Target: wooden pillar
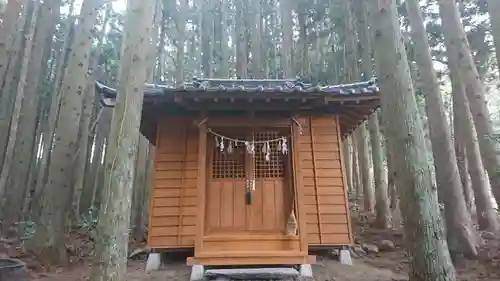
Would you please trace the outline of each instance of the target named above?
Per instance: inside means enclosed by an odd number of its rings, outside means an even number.
[[[299,122],[298,118],[292,122],[292,157],[294,185],[294,189],[296,200],[296,207],[298,219],[298,229],[301,253],[303,253],[306,257],[308,254],[308,248],[307,225],[307,219],[306,215],[304,195],[303,180],[300,157],[300,142],[301,126],[296,122]]]
[[[205,221],[206,199],[206,189],[207,181],[206,183],[207,171],[207,126],[205,116],[207,115],[202,115],[202,118],[200,118],[200,122],[201,122],[198,126],[199,130],[198,141],[198,164],[197,187],[197,199],[198,197],[197,212],[196,234],[195,243],[195,250],[194,248],[195,257],[200,254],[203,250],[203,240],[205,227],[204,225]]]

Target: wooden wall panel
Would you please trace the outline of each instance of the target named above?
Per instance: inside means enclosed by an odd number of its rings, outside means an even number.
[[[299,120],[303,131],[299,141],[300,156],[303,179],[303,186],[305,194],[305,204],[309,246],[346,245],[352,243],[351,229],[348,208],[346,200],[341,158],[341,154],[336,117],[321,117],[304,117]]]
[[[207,191],[207,200],[206,221],[205,226],[207,235],[217,232],[224,232],[228,230],[241,230],[245,229],[246,221],[246,217],[241,215],[246,213],[246,206],[244,200],[245,184],[244,180],[220,180],[211,182],[210,187]]]
[[[291,239],[287,240],[280,237],[279,239],[271,240],[245,240],[242,235],[242,239],[238,241],[234,240],[204,241],[204,249],[208,252],[215,252],[219,253],[230,252],[253,252],[261,250],[268,251],[296,251],[300,248],[298,239]]]
[[[250,209],[250,215],[249,230],[255,230],[274,233],[281,233],[285,231],[287,216],[291,207],[287,204],[288,198],[287,187],[281,178],[273,179],[267,178],[269,179],[256,179],[256,189],[252,193],[253,198],[252,203],[249,207]]]
[[[154,186],[152,200],[152,206],[150,214],[150,231],[147,244],[152,248],[170,248],[193,247],[196,232],[197,196],[198,140],[198,130],[193,124],[192,120],[184,118],[168,118],[158,124],[159,133],[156,150],[156,157],[154,177]]]
[[[220,234],[226,234],[231,235],[231,233],[245,231],[256,231],[275,233],[281,233],[285,231],[286,218],[289,213],[290,206],[286,206],[284,198],[287,196],[284,183],[282,179],[265,181],[256,179],[256,188],[252,195],[252,205],[247,205],[245,201],[245,181],[241,180],[237,181],[233,180],[213,180],[207,193],[208,199],[207,201],[206,224],[207,235]]]
[[[164,120],[160,124],[156,152],[156,166],[154,174],[154,187],[150,218],[150,231],[147,244],[152,248],[171,248],[194,247],[197,206],[198,130],[193,124],[192,120],[176,118]],[[299,140],[300,164],[303,177],[301,187],[305,192],[304,200],[308,233],[307,238],[310,246],[344,245],[352,243],[351,230],[343,176],[342,158],[336,117],[306,117],[299,119],[303,132]],[[212,222],[218,226],[236,224],[264,225],[269,230],[282,227],[273,223],[288,212],[267,216],[262,212],[251,212],[241,220],[222,221],[223,216],[219,216],[220,222]],[[226,192],[228,197],[237,197],[241,201],[245,194],[237,194],[243,188],[221,187],[221,191]],[[263,207],[272,201],[264,200],[254,193],[254,204]],[[226,209],[231,206],[218,205],[220,209],[224,209],[226,214],[238,211]],[[275,193],[280,195],[282,187],[277,184]],[[217,208],[208,201],[207,209]],[[236,204],[231,207],[238,207],[248,207],[243,204]]]

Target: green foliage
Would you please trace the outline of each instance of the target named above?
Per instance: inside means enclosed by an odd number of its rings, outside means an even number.
[[[79,220],[78,227],[85,229],[89,231],[93,230],[97,226],[98,218],[98,210],[94,208],[90,208],[87,213],[85,213],[81,216]]]
[[[35,222],[30,219],[23,221],[20,222],[19,228],[21,231],[21,238],[20,236],[21,241],[23,241],[31,239],[34,235],[36,231],[36,226]]]
[[[100,20],[102,25],[104,22],[104,17],[107,17],[107,26],[105,27],[101,26],[101,31],[104,27],[105,35],[103,39],[102,46],[98,46],[94,44],[92,52],[94,53],[99,52],[98,64],[101,68],[101,72],[98,75],[98,79],[114,85],[117,82],[118,68],[123,37],[123,25],[124,15],[110,10],[106,14],[102,15]]]
[[[95,208],[91,207],[88,211],[88,212],[83,214],[79,219],[78,224],[78,228],[92,238],[96,235],[95,230],[97,226],[98,220],[98,215],[99,211]]]

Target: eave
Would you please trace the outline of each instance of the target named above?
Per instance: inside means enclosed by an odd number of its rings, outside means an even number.
[[[250,112],[261,115],[279,115],[283,116],[310,115],[339,115],[342,136],[345,138],[372,114],[380,105],[379,90],[375,79],[364,82],[350,84],[327,86],[312,86],[301,83],[297,80],[278,80],[264,79],[258,80],[206,79],[197,81],[178,87],[148,84],[144,85],[144,99],[141,123],[141,131],[153,144],[156,133],[156,122],[163,116],[191,115],[196,116],[202,111],[212,114],[227,114],[231,112],[235,114]],[[100,96],[103,106],[111,107],[115,106],[117,90],[96,81],[95,85],[96,91]]]

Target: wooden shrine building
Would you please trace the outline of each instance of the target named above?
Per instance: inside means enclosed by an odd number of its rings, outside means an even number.
[[[194,248],[194,255],[187,259],[187,263],[199,267],[203,272],[203,266],[245,265],[307,265],[315,263],[315,257],[308,254],[311,247],[342,247],[353,243],[341,142],[380,105],[379,91],[375,80],[351,84],[331,86],[312,86],[297,79],[281,80],[257,79],[196,79],[179,87],[149,84],[145,86],[141,126],[141,132],[155,147],[155,165],[149,216],[148,246],[156,253],[170,249]],[[105,106],[114,106],[116,90],[96,81],[96,88]]]

